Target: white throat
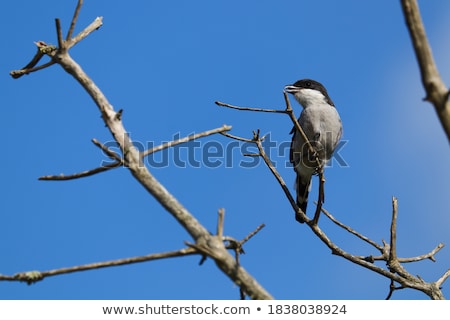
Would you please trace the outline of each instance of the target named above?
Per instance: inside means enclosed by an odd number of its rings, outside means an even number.
[[[319,91],[311,89],[302,89],[294,95],[297,101],[305,108],[312,106],[328,104],[324,95]]]

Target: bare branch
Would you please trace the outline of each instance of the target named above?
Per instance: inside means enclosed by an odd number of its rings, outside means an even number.
[[[65,46],[62,34],[61,23],[60,25],[60,20],[61,19],[57,18],[55,20],[58,43],[58,46],[60,50],[64,50],[66,49]]]
[[[226,209],[222,208],[220,210],[219,208],[218,215],[217,231],[217,235],[219,238],[223,238],[224,230],[224,220],[225,210]]]
[[[413,257],[404,258],[398,257],[397,259],[399,263],[409,263],[421,261],[427,259],[432,260],[430,261],[436,262],[436,260],[434,256],[439,250],[445,246],[441,242],[439,245],[434,248],[431,252],[419,256]],[[383,246],[380,250],[384,254],[377,256],[358,256],[359,259],[363,259],[370,262],[379,261],[386,261],[387,259],[388,254],[385,254]],[[368,239],[368,243],[372,242],[372,240]],[[379,245],[375,243],[373,244],[378,247]],[[344,228],[348,228],[350,227],[344,226]],[[388,248],[390,246],[386,244],[385,244]]]
[[[215,101],[215,104],[222,107],[226,107],[228,108],[235,109],[243,111],[265,112],[272,113],[281,113],[285,114],[288,112],[285,110],[268,109],[260,108],[255,108],[241,107],[232,105],[218,101]]]
[[[39,180],[43,180],[62,181],[76,179],[86,177],[109,170],[115,168],[119,167],[123,164],[123,160],[118,154],[99,142],[98,140],[92,138],[92,142],[97,146],[104,152],[112,159],[116,160],[115,162],[93,169],[70,175],[51,175],[39,177]],[[167,148],[172,147],[176,145],[207,136],[217,133],[223,133],[224,131],[231,130],[231,126],[223,125],[222,127],[196,134],[185,137],[184,138],[169,142],[145,151],[141,155],[142,157]]]
[[[50,66],[54,64],[56,62],[52,61],[48,62],[40,66],[36,67],[35,66],[45,54],[43,49],[42,51],[42,45],[43,43],[46,47],[47,45],[42,41],[37,41],[39,42],[35,42],[35,43],[37,47],[37,52],[29,63],[24,67],[19,70],[14,70],[9,73],[11,74],[12,78],[17,79],[26,74],[40,70]]]
[[[256,229],[249,234],[243,239],[240,241],[241,245],[242,245],[249,240],[258,233],[261,229],[265,227],[265,224],[260,224]]]
[[[115,160],[121,163],[123,163],[123,161],[119,154],[111,150],[106,146],[94,138],[94,139],[91,140],[93,144],[100,148],[101,150],[107,154],[110,158]]]
[[[388,260],[388,264],[389,264],[393,263],[396,259],[397,262],[396,241],[396,227],[397,223],[398,203],[397,198],[393,197],[392,198],[392,216],[390,232],[390,247]]]
[[[77,43],[81,41],[94,31],[98,30],[103,24],[102,19],[103,21],[103,17],[97,17],[92,23],[77,35],[73,38],[68,40],[67,43],[67,47],[70,48],[77,44]]]
[[[131,264],[149,261],[167,258],[177,257],[195,254],[198,254],[197,250],[192,248],[186,248],[178,250],[160,253],[156,253],[142,256],[119,259],[76,266],[45,271],[35,271],[19,273],[12,276],[2,275],[0,273],[0,281],[21,281],[26,282],[29,284],[39,281],[47,277],[83,271],[130,264]]]
[[[42,176],[38,178],[38,180],[47,181],[64,181],[82,178],[94,175],[95,174],[107,171],[111,169],[117,168],[121,166],[123,164],[122,161],[117,161],[112,163],[99,167],[81,172],[69,175],[59,174],[61,175],[52,175]]]
[[[78,0],[77,6],[74,13],[69,30],[66,37],[66,41],[69,41],[72,37],[73,32],[79,15],[80,10],[83,4],[83,0]]]
[[[441,78],[435,63],[430,46],[428,42],[418,6],[417,0],[401,0],[402,7],[408,29],[419,65],[423,86],[426,92],[426,96],[424,99],[432,103],[438,116],[449,141],[450,141],[450,103],[448,99],[449,95],[449,91]]]
[[[218,133],[223,133],[232,129],[232,127],[231,126],[223,125],[224,126],[218,128],[203,132],[195,134],[179,139],[165,143],[142,152],[140,156],[144,157],[155,152],[178,145],[184,143],[204,137]]]
[[[93,263],[71,267],[55,269],[47,271],[35,271],[23,272],[12,275],[12,276],[0,274],[0,281],[19,281],[31,284],[42,280],[47,277],[55,276],[65,274],[104,268],[131,264],[161,259],[177,257],[198,254],[203,254],[202,262],[206,257],[205,253],[208,253],[208,255],[215,254],[214,250],[210,250],[206,244],[201,242],[198,244],[191,244],[187,243],[188,248],[160,253],[155,253],[147,255]],[[241,241],[238,241],[230,237],[224,237],[223,241],[228,241],[229,243],[226,247],[226,249],[234,250],[236,253],[237,264],[239,265],[239,254],[244,253],[242,249],[243,243],[247,241],[259,231],[261,230],[264,225],[260,225],[245,238]],[[223,233],[224,209],[219,209],[218,230],[217,238]],[[245,291],[240,287],[240,292],[241,298],[245,296]]]
[[[406,263],[422,261],[423,260],[428,259],[434,262],[437,260],[434,257],[434,255],[444,247],[444,244],[440,243],[432,250],[432,251],[426,254],[415,257],[407,258],[398,258],[398,261],[401,263]]]
[[[229,133],[222,132],[221,135],[225,136],[232,139],[239,141],[251,143],[255,143],[254,142],[252,139],[248,139],[241,137],[229,134]]]
[[[70,180],[87,177],[99,173],[107,171],[111,169],[117,168],[123,165],[123,161],[121,157],[115,152],[111,150],[96,139],[92,139],[92,142],[104,152],[112,159],[115,160],[114,162],[92,169],[78,173],[67,175],[62,174],[58,175],[50,175],[39,177],[38,180],[53,181],[63,181]]]
[[[394,291],[403,289],[406,287],[402,286],[397,287],[396,288],[395,283],[392,279],[390,283],[390,288],[389,293],[385,300],[390,300],[390,298],[391,298]]]
[[[26,68],[18,70],[14,70],[10,72],[10,75],[15,79],[16,79],[24,75],[44,69],[56,63],[54,61],[50,61],[37,67],[31,68]]]
[[[323,208],[322,207],[322,212],[334,223],[345,230],[373,246],[381,252],[383,252],[383,247],[372,240],[353,229],[337,220],[330,212]]]
[[[438,279],[435,283],[438,288],[440,288],[443,284],[448,278],[449,276],[450,278],[450,269],[448,269],[441,278]]]

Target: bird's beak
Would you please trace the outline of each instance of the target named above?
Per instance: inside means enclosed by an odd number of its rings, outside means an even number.
[[[287,85],[284,87],[284,91],[288,93],[294,94],[298,92],[301,89],[297,87],[292,85]]]

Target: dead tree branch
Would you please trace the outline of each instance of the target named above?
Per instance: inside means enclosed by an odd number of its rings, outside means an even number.
[[[142,256],[118,259],[116,260],[105,261],[76,266],[45,271],[34,271],[18,273],[12,276],[0,275],[0,280],[7,281],[19,281],[26,282],[29,284],[42,280],[47,277],[71,273],[97,269],[109,267],[118,266],[137,263],[155,260],[197,254],[199,253],[193,248],[185,248],[179,250],[160,253],[156,253]]]
[[[44,42],[39,42],[38,47],[42,53],[48,55],[53,62],[58,64],[78,82],[90,96],[98,108],[106,126],[118,144],[123,156],[123,163],[130,171],[132,175],[185,229],[195,241],[194,246],[201,248],[203,253],[214,259],[218,267],[250,297],[254,299],[272,299],[271,295],[242,267],[236,262],[233,256],[229,254],[222,240],[210,234],[208,230],[157,180],[143,164],[141,154],[134,146],[120,118],[121,111],[117,112],[109,102],[107,98],[94,82],[72,58],[69,54],[69,49],[103,24],[100,16],[75,37],[67,40],[62,39],[62,33],[58,19],[56,25],[58,41],[58,48],[48,45]],[[82,1],[79,0],[71,24],[68,35],[74,30]],[[23,74],[28,73],[23,70],[16,72],[11,72],[11,76]]]
[[[92,139],[92,142],[108,155],[108,157],[114,160],[114,162],[107,164],[103,165],[103,164],[99,167],[81,172],[69,175],[60,174],[58,175],[52,175],[42,176],[38,178],[38,180],[55,181],[61,181],[70,180],[87,177],[113,169],[120,167],[124,164],[123,159],[116,153],[112,151],[107,147],[95,139]],[[195,134],[179,139],[165,143],[147,150],[141,153],[141,158],[153,153],[184,143],[214,134],[219,133],[223,133],[229,130],[231,130],[231,126],[223,125],[224,126],[214,129]]]
[[[92,169],[72,174],[68,175],[61,174],[59,175],[48,175],[39,177],[38,180],[47,181],[61,181],[72,180],[87,177],[110,170],[111,169],[117,168],[121,166],[122,162],[118,161],[115,161],[115,162],[102,166]]]
[[[401,3],[407,26],[411,39],[414,50],[419,66],[423,86],[426,92],[425,100],[432,103],[449,141],[450,141],[450,104],[449,97],[450,91],[444,83],[439,73],[432,54],[431,48],[428,41],[423,23],[421,18],[417,0],[401,0]]]
[[[433,299],[444,299],[440,286],[450,275],[450,271],[447,271],[441,278],[434,282],[426,282],[419,276],[415,276],[410,273],[400,264],[404,262],[413,262],[428,259],[434,261],[434,254],[440,250],[444,245],[440,244],[431,252],[418,257],[410,258],[397,258],[396,243],[397,236],[396,232],[398,209],[396,197],[392,199],[393,209],[390,232],[390,244],[384,243],[381,245],[342,223],[332,216],[328,211],[321,207],[318,210],[322,211],[333,223],[371,245],[382,254],[378,256],[369,255],[367,256],[359,256],[348,253],[334,243],[318,225],[315,220],[317,217],[317,211],[314,218],[310,219],[299,209],[283,179],[265,152],[261,142],[264,139],[259,136],[259,130],[253,132],[253,139],[248,139],[227,134],[223,134],[238,141],[251,142],[255,143],[259,152],[256,156],[261,156],[265,163],[280,185],[296,214],[297,220],[301,220],[305,222],[316,236],[330,249],[332,254],[340,256],[349,261],[379,274],[391,280],[390,292],[388,296],[390,298],[394,290],[402,288],[410,288],[418,290],[424,293]],[[233,109],[260,112],[261,110],[257,108],[244,108],[233,106]],[[376,260],[386,262],[388,269],[385,269],[374,264]],[[319,200],[323,195],[323,189],[319,189]],[[220,103],[221,106],[229,106],[228,104]],[[395,283],[400,284],[400,287],[395,287]],[[276,112],[279,113],[287,113],[285,112]]]
[[[214,134],[219,133],[224,133],[227,131],[231,130],[232,126],[222,125],[224,126],[218,128],[191,135],[190,135],[186,137],[165,143],[147,150],[141,153],[141,157],[144,157],[156,152],[175,146],[184,143]]]
[[[125,265],[177,257],[202,254],[203,256],[200,265],[207,257],[203,254],[202,247],[197,247],[193,244],[188,244],[188,247],[178,250],[159,253],[155,253],[146,255],[99,262],[45,271],[31,271],[18,273],[10,276],[0,274],[0,281],[13,281],[26,282],[28,285],[42,280],[48,277],[84,271]],[[245,252],[242,247],[245,242],[246,242],[263,228],[264,224],[259,226],[242,240],[239,241],[227,236],[223,236],[224,226],[224,209],[220,209],[219,213],[217,233],[217,237],[226,243],[226,249],[235,251],[237,265],[239,262],[239,255]],[[241,297],[246,294],[241,288]]]

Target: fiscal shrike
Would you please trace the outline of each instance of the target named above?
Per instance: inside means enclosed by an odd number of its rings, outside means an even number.
[[[320,83],[316,81],[308,79],[296,81],[294,84],[285,86],[285,91],[294,95],[295,99],[302,105],[303,109],[299,118],[298,122],[316,152],[311,152],[306,141],[301,133],[294,127],[291,132],[293,134],[290,151],[290,161],[293,165],[294,169],[297,174],[296,182],[297,204],[305,214],[306,212],[308,197],[312,175],[318,172],[318,169],[324,166],[331,157],[342,135],[342,125],[340,117],[324,86]],[[316,156],[319,161],[320,165],[317,163]]]

